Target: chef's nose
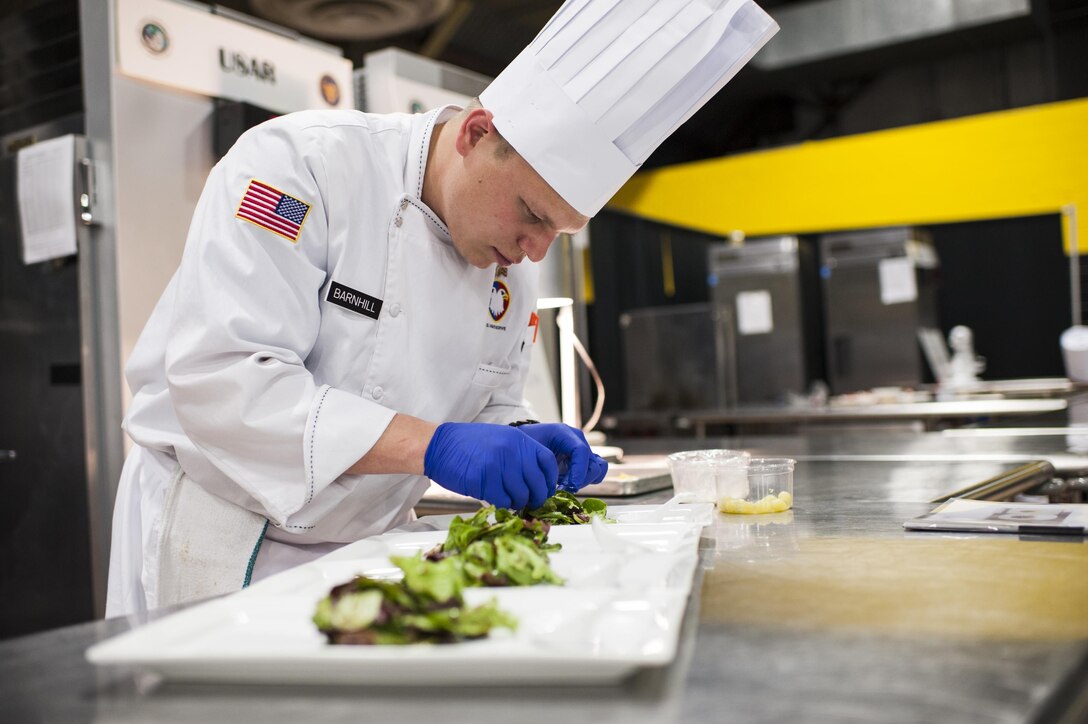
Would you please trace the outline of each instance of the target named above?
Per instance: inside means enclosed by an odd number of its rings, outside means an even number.
[[[518,246],[532,262],[539,262],[544,258],[555,236],[542,229],[531,233],[523,234],[518,241]]]

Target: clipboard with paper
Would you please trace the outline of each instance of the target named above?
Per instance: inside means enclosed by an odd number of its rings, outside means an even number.
[[[909,530],[1007,533],[1022,534],[1084,536],[1088,530],[1088,504],[1060,504],[973,500],[962,498],[955,498],[940,505],[931,512],[904,522],[903,527]]]

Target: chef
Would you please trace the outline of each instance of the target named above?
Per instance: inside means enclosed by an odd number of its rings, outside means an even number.
[[[574,427],[531,422],[521,399],[532,346],[538,263],[557,234],[581,230],[665,138],[729,80],[778,28],[749,0],[569,0],[479,99],[465,108],[443,107],[422,115],[373,115],[350,111],[309,111],[286,115],[249,130],[211,172],[192,219],[183,258],[131,355],[125,372],[133,394],[124,427],[135,444],[125,463],[115,508],[106,615],[144,610],[240,589],[251,582],[406,522],[429,482],[506,508],[536,507],[561,484],[572,491],[603,478],[607,467]]]

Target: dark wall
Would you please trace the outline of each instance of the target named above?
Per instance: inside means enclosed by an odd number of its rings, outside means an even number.
[[[940,260],[938,305],[942,329],[946,335],[953,325],[962,324],[973,329],[976,351],[988,361],[983,379],[1002,379],[1065,375],[1058,338],[1071,325],[1069,263],[1062,247],[1061,217],[1052,215],[929,226]]]
[[[720,238],[687,230],[674,228],[615,212],[604,211],[594,218],[591,229],[591,259],[595,301],[587,309],[591,354],[601,374],[607,392],[605,408],[609,411],[623,410],[626,405],[625,385],[622,360],[623,352],[619,321],[620,314],[632,309],[704,302],[709,300],[707,281],[707,244],[721,242]],[[666,289],[663,261],[671,250],[674,290]]]
[[[82,68],[80,55],[79,14],[78,0],[23,0],[19,2],[0,2],[0,136],[83,110]]]

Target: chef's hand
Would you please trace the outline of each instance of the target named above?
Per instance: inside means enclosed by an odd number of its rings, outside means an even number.
[[[558,475],[557,461],[551,451],[517,429],[504,425],[478,423],[445,423],[438,426],[426,450],[424,460],[424,474],[446,489],[484,501],[500,507],[518,509],[538,507],[555,492]]]
[[[594,453],[591,457],[587,470],[586,485],[598,483],[604,480],[608,470],[608,462],[600,456]]]
[[[607,462],[593,452],[581,430],[564,424],[544,423],[520,425],[517,429],[551,450],[560,466],[559,487],[571,491],[576,491],[587,485],[600,482],[607,472]]]

